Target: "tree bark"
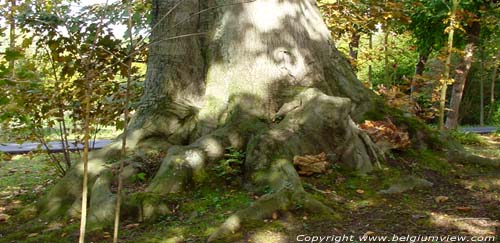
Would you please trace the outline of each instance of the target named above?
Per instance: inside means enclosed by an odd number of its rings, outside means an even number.
[[[474,22],[467,30],[467,43],[464,50],[464,56],[461,63],[458,66],[456,70],[455,79],[453,86],[450,103],[450,109],[447,114],[445,127],[448,129],[456,129],[458,125],[459,113],[460,105],[462,98],[467,77],[471,67],[473,60],[474,52],[477,45],[480,28],[479,22]]]

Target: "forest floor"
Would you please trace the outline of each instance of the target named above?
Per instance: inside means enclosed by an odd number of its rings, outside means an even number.
[[[303,178],[305,189],[315,197],[335,210],[336,216],[317,215],[303,211],[299,205],[291,212],[277,212],[272,218],[247,224],[242,231],[222,242],[286,243],[291,242],[312,242],[314,236],[331,236],[327,242],[412,242],[423,242],[426,236],[449,237],[427,242],[461,242],[477,240],[481,242],[500,242],[500,167],[488,167],[447,160],[441,157],[439,153],[423,150],[412,150],[393,154],[384,165],[383,169],[367,176],[359,176],[332,164],[333,173]],[[234,178],[215,178],[208,183],[195,189],[191,194],[173,195],[168,199],[173,214],[162,217],[152,223],[143,223],[127,220],[121,224],[120,242],[149,243],[202,242],[233,212],[249,205],[261,195],[243,192],[239,180]],[[17,155],[0,161],[0,242],[76,242],[79,226],[79,219],[66,219],[47,221],[40,219],[25,220],[20,216],[24,206],[32,204],[57,181],[57,177],[43,155]],[[466,148],[479,155],[500,159],[500,136],[482,136],[467,142]],[[386,189],[397,181],[412,175],[433,182],[433,187],[417,189],[395,194],[378,194],[380,190]],[[110,242],[112,229],[89,233],[87,242]],[[389,237],[385,240],[381,238],[367,238],[363,237]],[[463,239],[450,237],[468,237]]]

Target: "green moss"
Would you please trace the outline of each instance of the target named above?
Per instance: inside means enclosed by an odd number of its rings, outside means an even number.
[[[431,170],[437,172],[442,175],[449,175],[453,167],[447,160],[443,158],[444,156],[438,152],[435,152],[431,150],[415,150],[411,149],[406,152],[407,157],[415,158],[418,162],[416,169],[426,169]]]

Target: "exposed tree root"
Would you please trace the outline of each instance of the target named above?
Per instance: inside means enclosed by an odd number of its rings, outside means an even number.
[[[492,159],[476,155],[473,154],[464,150],[450,150],[448,153],[448,160],[451,161],[464,163],[475,164],[485,166],[489,166],[496,167],[500,168],[500,160],[496,159]]]
[[[286,211],[300,207],[312,213],[317,213],[330,215],[333,214],[333,210],[322,203],[313,198],[303,190],[301,186],[297,187],[290,185],[277,192],[265,195],[249,207],[239,211],[232,215],[212,234],[210,236],[207,241],[211,242],[215,240],[220,239],[238,231],[244,223],[253,220],[259,220],[271,217],[274,212],[279,211]]]
[[[372,159],[378,163],[380,152],[367,135],[357,127],[350,118],[350,101],[346,99],[328,96],[315,89],[308,89],[298,96],[296,100],[284,105],[285,112],[277,112],[285,116],[281,122],[268,130],[253,137],[247,147],[247,158],[245,164],[248,180],[247,188],[258,190],[264,188],[270,188],[272,192],[265,195],[251,206],[232,215],[208,238],[209,242],[226,236],[239,229],[247,220],[257,220],[269,217],[276,211],[286,211],[300,205],[305,209],[317,213],[334,213],[331,209],[313,198],[304,191],[299,176],[291,162],[294,155],[314,154],[325,152],[331,155],[330,159],[343,162],[354,167],[364,174],[372,169],[371,163]]]
[[[159,216],[171,213],[165,199],[169,194],[189,191],[195,183],[203,183],[211,172],[206,169],[208,165],[223,158],[226,147],[246,150],[247,155],[244,164],[244,184],[246,189],[254,191],[270,191],[251,206],[234,214],[210,237],[210,241],[224,237],[240,228],[246,221],[262,219],[270,216],[277,211],[286,211],[299,207],[312,212],[319,212],[323,214],[333,214],[332,210],[304,191],[299,175],[291,162],[294,155],[309,155],[323,152],[327,154],[328,160],[345,164],[362,173],[370,172],[373,168],[372,161],[378,165],[383,155],[377,147],[363,131],[359,129],[350,117],[351,103],[349,99],[329,96],[314,88],[309,88],[297,95],[294,100],[283,105],[275,119],[280,121],[272,124],[266,124],[250,114],[239,112],[237,107],[233,107],[233,113],[220,128],[205,133],[189,145],[173,145],[190,140],[186,131],[196,132],[191,123],[181,133],[168,133],[176,138],[172,140],[162,132],[146,131],[137,131],[130,133],[129,151],[133,154],[127,159],[129,166],[121,173],[126,181],[140,170],[138,163],[152,153],[169,148],[158,169],[144,191],[122,196],[131,200],[125,200],[123,212],[129,215],[137,216],[140,221],[153,220]],[[112,186],[117,177],[116,169],[111,161],[118,162],[121,142],[118,140],[102,150],[92,153],[89,163],[89,183],[90,193],[89,216],[89,226],[93,229],[109,225],[113,217],[116,195],[112,190]],[[42,207],[49,214],[54,215],[70,211],[73,216],[79,215],[81,183],[81,163],[78,163],[69,173],[45,198]]]

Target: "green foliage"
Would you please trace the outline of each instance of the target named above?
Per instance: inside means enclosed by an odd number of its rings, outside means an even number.
[[[145,182],[146,180],[146,173],[142,172],[140,172],[132,176],[132,180],[134,183],[141,182]]]
[[[384,45],[384,33],[378,32],[373,34],[373,44],[374,48],[370,51],[367,41],[363,41],[360,46],[361,50],[359,55],[358,68],[358,78],[363,81],[368,81],[369,69],[370,65],[372,69],[372,83],[374,87],[380,84],[388,85],[397,84],[408,84],[415,71],[414,68],[418,55],[415,51],[415,45],[409,32],[405,32],[400,34],[391,33],[388,45],[388,59],[390,67],[389,73],[391,80],[385,80],[385,66],[384,62],[385,54],[382,50]]]
[[[492,124],[498,127],[500,127],[500,102],[496,102],[493,114],[492,115]]]
[[[226,180],[230,180],[237,176],[241,175],[242,171],[242,166],[244,162],[245,158],[245,152],[239,151],[232,147],[228,147],[225,154],[223,159],[219,160],[217,164],[213,169],[218,177],[225,178]]]
[[[72,1],[42,1],[35,4],[31,1],[20,1],[14,10],[8,5],[0,5],[0,10],[7,15],[13,10],[16,16],[16,47],[7,49],[4,55],[0,57],[0,119],[2,140],[11,142],[32,141],[46,142],[46,131],[58,131],[59,139],[65,142],[69,136],[78,140],[82,136],[85,113],[84,102],[89,81],[91,93],[90,97],[91,109],[89,120],[92,132],[97,133],[101,127],[113,126],[119,129],[123,127],[121,116],[127,87],[125,78],[130,68],[132,75],[132,82],[129,91],[132,98],[129,109],[133,110],[138,104],[137,99],[141,92],[141,82],[144,71],[144,65],[136,63],[129,68],[128,64],[128,42],[114,35],[112,26],[118,23],[126,23],[126,10],[123,4],[117,3],[106,7],[100,4],[74,9]],[[134,1],[134,39],[139,40],[147,20],[147,5],[141,1]],[[145,49],[142,45],[135,54],[133,62],[145,60]],[[72,164],[67,155],[60,169],[65,170]],[[106,11],[106,18],[101,22],[102,11]],[[57,163],[63,162],[54,157]]]

